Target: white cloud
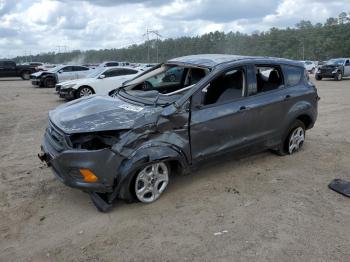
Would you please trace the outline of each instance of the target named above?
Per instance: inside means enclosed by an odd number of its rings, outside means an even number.
[[[96,0],[92,1],[76,0],[0,0],[0,56],[9,56],[22,55],[30,50],[34,54],[40,52],[57,51],[57,45],[66,45],[70,50],[77,49],[83,49],[118,48],[136,43],[142,43],[145,39],[144,34],[147,28],[157,29],[165,37],[173,37],[198,35],[217,30],[222,31],[239,31],[248,33],[258,30],[263,31],[273,26],[278,27],[293,26],[302,19],[314,22],[324,22],[329,16],[336,16],[343,11],[350,11],[350,0],[267,0],[263,1],[247,0],[228,1],[224,0],[213,1],[207,0],[118,0]]]

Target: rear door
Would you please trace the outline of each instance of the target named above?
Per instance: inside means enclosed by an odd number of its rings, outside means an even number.
[[[285,80],[281,66],[277,64],[265,63],[257,63],[251,66],[252,77],[249,78],[249,89],[247,93],[247,97],[245,106],[250,112],[251,121],[250,128],[252,129],[251,134],[250,141],[254,144],[260,145],[264,147],[270,147],[280,143],[281,128],[281,124],[284,120],[288,109],[285,104],[291,95],[285,87]]]
[[[89,68],[82,66],[73,66],[74,76],[75,80],[76,79],[84,78],[91,72]]]

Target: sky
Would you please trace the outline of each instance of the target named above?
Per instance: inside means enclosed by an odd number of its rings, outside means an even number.
[[[350,12],[350,0],[214,0],[90,0],[0,0],[0,58],[45,52],[112,48],[119,48],[141,43],[147,39],[145,34],[147,29],[157,30],[163,38],[173,38],[183,36],[194,36],[218,30],[226,32],[233,31],[239,31],[245,33],[251,33],[255,31],[265,31],[272,27],[291,27],[301,20],[309,20],[314,23],[323,22],[329,17],[335,17],[343,11]]]

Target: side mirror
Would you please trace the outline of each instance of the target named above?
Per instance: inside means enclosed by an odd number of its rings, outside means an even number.
[[[99,76],[99,79],[104,79],[105,78],[105,74],[104,76],[103,74]]]
[[[57,72],[61,74],[63,71],[64,70],[60,70]]]

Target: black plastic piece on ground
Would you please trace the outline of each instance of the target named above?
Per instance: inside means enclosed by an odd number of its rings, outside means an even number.
[[[107,212],[111,209],[112,205],[113,204],[110,204],[99,194],[95,192],[90,192],[89,194],[93,203],[100,212]]]
[[[331,189],[345,196],[350,197],[350,182],[342,180],[343,179],[335,179],[331,181],[331,183],[327,186]]]

